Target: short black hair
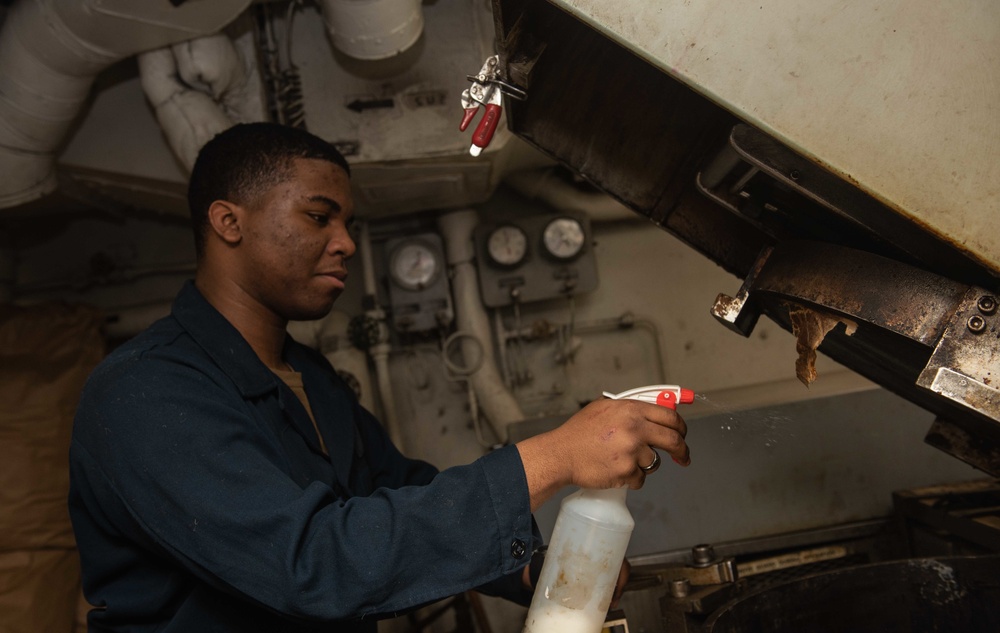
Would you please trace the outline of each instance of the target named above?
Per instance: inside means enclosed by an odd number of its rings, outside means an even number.
[[[289,177],[294,159],[300,158],[325,160],[337,165],[350,175],[350,168],[344,156],[330,143],[302,129],[273,123],[261,122],[235,125],[218,134],[201,148],[190,177],[188,189],[188,200],[195,240],[196,252],[199,260],[203,254],[209,206],[219,199],[251,207],[260,195]]]

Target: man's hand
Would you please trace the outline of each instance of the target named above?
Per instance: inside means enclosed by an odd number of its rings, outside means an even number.
[[[687,430],[684,420],[672,409],[638,401],[602,399],[589,404],[556,429],[517,443],[528,482],[532,512],[539,507],[562,487],[570,485],[593,489],[603,489],[625,486],[636,490],[643,485],[646,474],[641,467],[653,463],[653,448],[663,449],[679,464],[686,466],[690,463],[690,452],[684,440]]]

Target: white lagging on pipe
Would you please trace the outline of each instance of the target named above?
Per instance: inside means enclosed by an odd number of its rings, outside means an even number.
[[[233,122],[212,97],[205,93],[191,88],[179,79],[177,61],[170,47],[142,53],[138,58],[142,86],[171,149],[189,173],[192,169],[200,148],[216,134],[232,126]]]
[[[158,3],[135,3],[131,15],[110,12],[94,0],[20,0],[9,9],[0,36],[0,175],[0,208],[15,206],[42,197],[56,188],[56,180],[53,169],[56,152],[87,98],[95,76],[113,63],[137,53],[214,32],[233,20],[250,4],[251,0],[217,0],[211,3],[187,3],[164,15]],[[169,23],[170,18],[177,18],[178,24]]]
[[[392,57],[410,48],[418,39],[423,29],[424,22],[420,0],[322,0],[321,5],[325,26],[333,44],[337,49],[354,58],[364,60],[376,60]]]
[[[525,170],[509,173],[504,178],[504,182],[513,189],[528,198],[541,200],[554,209],[562,211],[572,210],[585,212],[592,222],[645,220],[643,216],[625,206],[608,195],[600,192],[591,192],[582,191],[557,176],[551,168],[536,170]]]
[[[192,169],[199,150],[211,138],[235,123],[266,120],[266,111],[257,75],[249,64],[244,62],[235,44],[225,34],[216,34],[141,54],[138,59],[143,89],[152,106],[170,147],[188,171]]]
[[[481,301],[474,261],[473,231],[478,222],[477,214],[472,209],[445,214],[438,219],[438,226],[444,238],[448,263],[452,270],[452,287],[455,300],[456,323],[459,330],[470,334],[479,340],[480,346],[469,340],[462,341],[462,351],[469,365],[479,354],[483,355],[481,368],[469,377],[476,395],[483,410],[501,441],[506,441],[508,424],[523,420],[524,415],[517,401],[506,387],[499,372],[491,339],[490,321]]]

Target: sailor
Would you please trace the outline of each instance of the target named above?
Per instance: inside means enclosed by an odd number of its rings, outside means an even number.
[[[333,146],[302,130],[265,122],[233,126],[204,145],[190,178],[189,199],[198,260],[195,278],[180,289],[169,315],[111,353],[90,377],[77,411],[72,441],[70,510],[81,556],[91,631],[182,632],[375,631],[376,621],[473,588],[526,604],[530,598],[527,566],[540,540],[531,513],[564,486],[640,488],[659,448],[683,465],[689,464],[685,422],[670,409],[635,401],[595,400],[554,430],[490,452],[470,464],[441,471],[424,462],[403,456],[321,354],[293,341],[285,332],[288,321],[318,319],[327,314],[344,288],[355,247],[350,231],[354,211],[347,162]]]

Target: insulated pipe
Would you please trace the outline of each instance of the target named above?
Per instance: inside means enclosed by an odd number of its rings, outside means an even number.
[[[216,134],[232,126],[233,122],[223,111],[219,104],[207,94],[191,88],[179,79],[177,61],[170,47],[142,53],[138,58],[142,87],[155,113],[169,146],[188,172],[192,169],[201,147]]]
[[[445,214],[438,219],[438,226],[444,238],[448,262],[452,272],[452,286],[455,299],[456,322],[459,330],[468,333],[479,340],[479,345],[465,337],[462,342],[462,351],[468,366],[482,353],[482,362],[479,370],[468,376],[481,406],[501,441],[507,441],[507,424],[525,419],[518,403],[505,385],[497,367],[496,358],[491,340],[490,322],[481,300],[474,263],[474,245],[472,235],[478,221],[475,211],[466,210]]]
[[[606,194],[598,192],[591,193],[580,190],[554,174],[553,170],[547,168],[539,170],[525,170],[509,173],[504,178],[504,183],[527,198],[540,200],[557,210],[574,210],[584,212],[592,222],[635,220],[645,219],[640,215]]]
[[[113,63],[142,51],[157,48],[216,31],[230,22],[250,4],[251,0],[219,0],[209,3],[188,3],[165,10],[161,3],[131,3],[128,13],[120,11],[121,2],[110,8],[97,0],[21,0],[10,7],[0,33],[0,175],[0,208],[15,206],[40,197],[55,190],[56,182],[53,167],[56,152],[87,98],[95,76]]]
[[[423,29],[424,22],[421,8],[422,0],[322,0],[321,5],[325,25],[332,42],[336,48],[351,57],[362,60],[376,60],[392,57],[411,47],[418,39]]]
[[[188,171],[192,169],[200,148],[215,135],[236,123],[265,120],[266,112],[259,84],[253,71],[243,62],[235,44],[225,34],[216,34],[141,54],[138,59],[143,89],[152,106],[170,147]]]

